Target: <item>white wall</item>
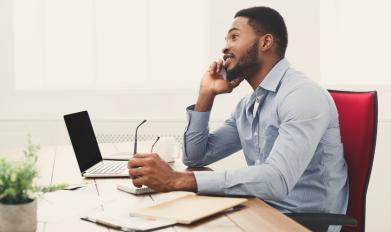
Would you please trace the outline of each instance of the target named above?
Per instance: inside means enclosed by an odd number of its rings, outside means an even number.
[[[62,119],[63,114],[86,109],[90,112],[97,133],[112,133],[124,134],[133,129],[136,123],[145,118],[150,119],[150,123],[143,128],[143,133],[181,133],[185,125],[185,107],[195,102],[198,89],[198,84],[190,84],[186,86],[177,86],[167,89],[140,89],[112,91],[18,91],[14,90],[12,0],[0,0],[0,148],[19,146],[25,143],[25,137],[28,131],[32,132],[35,137],[40,139],[41,144],[62,144],[67,143],[67,135]],[[287,56],[293,66],[306,73],[317,82],[321,80],[322,72],[329,67],[320,66],[320,51],[323,44],[328,41],[321,40],[320,23],[320,1],[305,0],[297,1],[272,0],[260,1],[212,0],[210,4],[210,36],[211,51],[209,60],[198,61],[206,63],[220,57],[220,51],[224,43],[224,36],[235,12],[242,8],[257,5],[267,5],[275,8],[284,16],[288,28],[289,38]],[[358,86],[349,84],[347,85],[328,85],[327,87],[347,89],[370,89],[375,88],[379,90],[379,107],[380,115],[378,143],[367,201],[367,231],[390,231],[391,205],[389,197],[391,193],[390,179],[391,175],[390,145],[391,133],[391,110],[387,107],[387,103],[391,97],[390,92],[391,88],[387,86],[370,85]],[[226,118],[240,98],[252,90],[245,84],[232,94],[218,97],[213,110],[211,127],[217,127],[222,120]],[[217,170],[228,168],[236,168],[245,164],[239,153],[214,165]],[[186,74],[201,76],[204,71],[200,69],[199,73]]]
[[[80,110],[87,109],[95,119],[106,118],[118,118],[136,119],[154,117],[166,119],[183,121],[185,117],[184,110],[186,106],[195,102],[198,89],[198,83],[190,83],[186,85],[179,85],[161,89],[151,88],[112,90],[99,90],[45,91],[23,91],[14,89],[13,51],[12,0],[1,0],[2,7],[0,10],[2,19],[0,33],[3,48],[0,53],[1,64],[0,69],[1,74],[0,98],[2,102],[0,110],[0,119],[28,119],[41,118],[61,120],[63,114]],[[177,75],[201,77],[210,62],[221,57],[221,49],[225,44],[224,38],[229,27],[235,12],[245,7],[257,5],[267,4],[279,10],[285,17],[290,33],[290,42],[287,55],[293,66],[304,71],[313,79],[319,80],[319,2],[306,0],[298,10],[296,4],[280,0],[282,1],[210,1],[210,26],[210,45],[211,51],[210,56],[206,61],[204,57],[198,57],[191,54],[187,57],[166,57],[172,60],[173,68],[185,60],[197,63],[205,63],[205,70],[199,70],[198,73],[182,73]],[[212,118],[220,120],[225,119],[232,109],[230,103],[228,108],[226,102],[235,102],[250,91],[248,84],[243,84],[231,95],[219,96],[216,101]],[[222,11],[221,5],[225,5]],[[178,34],[182,31],[178,29]]]
[[[391,136],[391,110],[388,103],[391,99],[391,87],[388,69],[391,50],[391,30],[388,23],[391,19],[389,12],[391,5],[390,1],[374,0],[370,1],[364,0],[331,0],[320,2],[320,25],[321,29],[320,38],[320,65],[321,81],[327,88],[351,90],[377,90],[379,101],[379,119],[376,151],[367,196],[366,231],[391,231],[391,199],[391,168],[391,148],[390,144]]]

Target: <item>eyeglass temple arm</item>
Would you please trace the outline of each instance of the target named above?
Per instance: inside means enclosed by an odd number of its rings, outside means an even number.
[[[136,154],[137,152],[137,138],[138,128],[148,120],[144,120],[136,127],[135,134],[134,146],[134,150],[133,154]]]
[[[153,150],[153,149],[155,145],[158,141],[160,139],[159,135],[155,140],[153,144],[152,143],[151,152],[152,154]]]

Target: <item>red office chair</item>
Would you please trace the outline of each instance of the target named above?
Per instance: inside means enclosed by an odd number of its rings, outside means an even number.
[[[286,215],[314,231],[327,231],[329,225],[343,225],[342,231],[353,232],[365,232],[365,214],[366,194],[370,176],[375,150],[377,130],[377,115],[378,111],[377,106],[377,91],[367,92],[349,92],[345,91],[329,90],[329,91],[335,102],[339,115],[339,119],[342,144],[343,142],[344,153],[348,168],[349,188],[349,200],[348,204],[347,215],[311,213],[295,213]]]

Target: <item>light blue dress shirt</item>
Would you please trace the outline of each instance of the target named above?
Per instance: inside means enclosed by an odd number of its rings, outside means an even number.
[[[228,120],[219,128],[213,132],[209,132],[208,125],[210,112],[199,112],[193,111],[194,105],[187,108],[187,114],[188,124],[184,135],[183,162],[187,165],[192,167],[208,165],[242,149],[248,166],[237,170],[228,170],[221,172],[194,172],[199,193],[206,194],[219,194],[251,195],[262,199],[282,212],[307,212],[346,213],[348,198],[348,189],[347,168],[343,154],[343,148],[341,143],[337,109],[329,93],[299,72],[291,68],[287,60],[283,58],[275,65],[262,82],[252,94],[242,99]]]

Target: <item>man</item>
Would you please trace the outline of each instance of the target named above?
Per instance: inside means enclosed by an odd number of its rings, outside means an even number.
[[[224,58],[211,64],[208,70],[202,78],[197,103],[187,108],[188,124],[184,138],[183,162],[187,165],[193,167],[208,165],[242,149],[249,166],[238,170],[229,170],[222,172],[175,172],[155,154],[137,155],[129,161],[129,172],[135,186],[146,185],[158,191],[184,190],[207,194],[251,195],[262,199],[282,212],[308,212],[345,213],[347,208],[348,196],[347,169],[341,144],[337,110],[333,101],[328,93],[301,73],[291,68],[284,57],[287,44],[287,31],[284,20],[278,12],[268,7],[256,7],[242,10],[237,13],[226,37],[226,46],[223,50]],[[230,117],[219,129],[209,133],[208,122],[214,99],[217,95],[230,92],[245,79],[255,91],[240,101]],[[219,72],[226,66],[228,76],[237,77],[228,83]]]

